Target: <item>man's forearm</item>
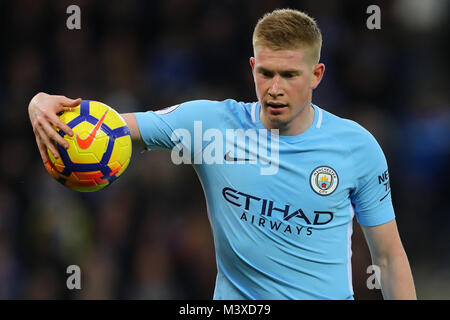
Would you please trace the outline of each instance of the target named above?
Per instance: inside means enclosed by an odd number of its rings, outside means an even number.
[[[127,124],[128,128],[129,128],[133,143],[139,146],[144,147],[145,145],[142,139],[137,122],[135,115],[132,113],[122,113],[121,115],[124,119]]]
[[[384,299],[391,300],[413,300],[417,299],[415,289],[413,278],[408,259],[405,253],[392,257],[392,258],[379,263],[381,274],[381,288]]]

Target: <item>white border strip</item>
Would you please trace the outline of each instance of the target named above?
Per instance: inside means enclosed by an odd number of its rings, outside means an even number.
[[[251,118],[253,123],[257,122],[256,121],[256,110],[257,102],[256,102],[254,103],[253,103],[251,111]]]
[[[321,109],[317,107],[318,113],[319,113],[318,116],[318,120],[316,126],[316,128],[320,128],[322,123],[322,111]]]
[[[352,265],[351,261],[352,255],[352,242],[353,224],[353,220],[355,213],[352,204],[350,204],[349,207],[351,218],[348,224],[347,233],[347,265],[348,283],[349,289],[352,296],[354,294],[352,282]]]

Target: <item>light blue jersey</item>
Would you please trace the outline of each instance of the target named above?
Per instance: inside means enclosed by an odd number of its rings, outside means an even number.
[[[386,159],[379,145],[370,133],[355,122],[340,118],[314,105],[314,121],[307,131],[297,136],[279,136],[266,130],[259,119],[260,103],[240,103],[233,100],[226,100],[221,102],[200,100],[186,103],[159,111],[135,113],[141,135],[149,149],[164,148],[172,150],[173,162],[193,163],[204,190],[216,250],[217,274],[214,299],[353,299],[351,267],[351,240],[353,215],[363,226],[374,226],[388,222],[395,217],[391,199]]]

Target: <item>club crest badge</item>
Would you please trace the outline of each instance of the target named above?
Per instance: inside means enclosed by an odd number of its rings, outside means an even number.
[[[324,196],[332,194],[336,189],[339,183],[339,179],[337,174],[335,170],[330,167],[326,166],[320,166],[312,171],[310,178],[310,184],[312,189],[318,194]]]

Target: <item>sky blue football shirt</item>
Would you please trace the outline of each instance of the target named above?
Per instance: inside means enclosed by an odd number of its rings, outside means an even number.
[[[197,172],[204,190],[216,250],[217,274],[214,299],[353,299],[351,268],[351,241],[353,216],[363,226],[376,226],[387,222],[395,218],[390,194],[388,169],[384,154],[372,135],[355,122],[340,118],[314,105],[314,122],[306,132],[296,136],[279,136],[265,129],[259,118],[260,103],[241,103],[230,99],[221,102],[204,100],[191,101],[155,112],[150,111],[135,113],[141,136],[149,149],[170,149],[174,163],[192,163]]]

